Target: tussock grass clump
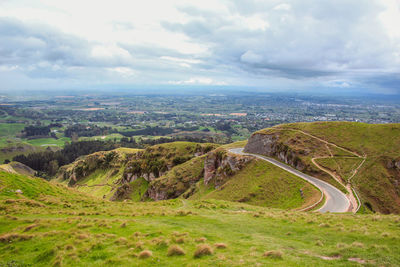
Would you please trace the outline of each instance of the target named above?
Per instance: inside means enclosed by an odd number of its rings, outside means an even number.
[[[62,266],[63,257],[60,255],[58,255],[55,259],[53,263],[53,266]]]
[[[136,241],[135,247],[139,249],[143,249],[144,243],[145,242],[139,241],[137,243]]]
[[[226,249],[227,247],[228,246],[224,243],[215,243],[214,246],[218,249]]]
[[[91,224],[79,224],[78,223],[77,228],[82,229],[88,228],[94,226]]]
[[[142,235],[142,233],[140,232],[135,232],[133,235],[133,237],[138,237]]]
[[[150,250],[144,250],[140,252],[138,256],[139,259],[145,259],[151,257],[152,257],[153,254],[152,253]]]
[[[75,248],[73,245],[69,244],[65,246],[65,250],[74,250]]]
[[[330,224],[326,223],[322,223],[318,225],[320,226],[318,227],[329,228],[330,226]]]
[[[364,244],[360,242],[355,241],[355,242],[352,243],[352,246],[360,248],[363,248],[364,246]]]
[[[77,238],[81,240],[88,239],[89,237],[89,235],[87,234],[79,234],[78,233]]]
[[[185,254],[184,250],[179,246],[177,245],[173,245],[168,248],[168,250],[167,255],[170,256],[174,256],[185,255]]]
[[[383,237],[389,237],[389,234],[386,232],[384,232],[380,235]]]
[[[32,224],[28,226],[24,229],[24,232],[30,231],[31,229],[36,228],[40,226],[40,224]]]
[[[182,237],[178,238],[177,238],[173,241],[176,241],[174,242],[180,244],[185,243],[185,239]]]
[[[201,244],[197,246],[194,255],[194,257],[197,258],[207,255],[212,255],[213,253],[213,251],[210,245],[206,244]]]
[[[33,237],[32,235],[20,234],[15,233],[11,233],[9,234],[4,234],[0,236],[0,242],[4,243],[8,243],[14,241],[22,241],[31,239]]]
[[[198,243],[203,243],[207,241],[207,238],[203,237],[201,237],[194,240]]]
[[[125,238],[123,237],[122,237],[121,237],[116,240],[115,241],[116,244],[122,244],[120,245],[125,244],[129,241]]]
[[[264,252],[263,256],[266,257],[274,259],[282,259],[283,257],[283,252],[282,252],[278,250],[272,250]]]

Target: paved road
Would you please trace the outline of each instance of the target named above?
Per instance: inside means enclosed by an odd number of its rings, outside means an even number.
[[[350,206],[350,202],[346,196],[339,190],[333,186],[321,180],[303,173],[289,166],[274,159],[256,154],[246,153],[243,152],[243,148],[229,149],[230,152],[243,155],[248,155],[256,157],[267,161],[295,175],[309,182],[317,187],[322,191],[325,196],[325,202],[323,206],[317,211],[321,212],[345,212],[349,210]]]

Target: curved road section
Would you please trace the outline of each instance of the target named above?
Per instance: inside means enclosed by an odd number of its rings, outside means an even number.
[[[343,193],[335,187],[317,178],[310,176],[299,171],[285,164],[274,159],[256,154],[246,153],[243,152],[243,148],[229,149],[230,152],[243,155],[248,155],[256,157],[262,159],[271,163],[305,180],[314,185],[322,191],[325,197],[325,203],[318,211],[323,213],[326,212],[336,212],[334,213],[343,212],[347,212],[350,208],[350,202],[344,193]]]

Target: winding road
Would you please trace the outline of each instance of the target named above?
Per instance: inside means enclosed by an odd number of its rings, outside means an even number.
[[[325,212],[336,212],[334,213],[342,212],[346,212],[351,209],[351,205],[349,200],[344,193],[339,190],[335,187],[321,180],[303,173],[283,163],[269,157],[264,156],[256,154],[246,153],[243,152],[243,148],[236,148],[228,150],[229,152],[238,154],[243,155],[247,155],[256,157],[269,162],[307,181],[315,186],[320,189],[325,197],[325,203],[317,211],[324,213]]]

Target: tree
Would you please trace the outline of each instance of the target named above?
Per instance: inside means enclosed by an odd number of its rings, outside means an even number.
[[[51,176],[53,176],[57,173],[59,166],[58,162],[57,160],[53,160],[51,161],[50,161],[48,165],[48,169],[47,173]]]

